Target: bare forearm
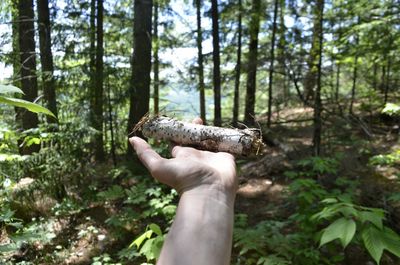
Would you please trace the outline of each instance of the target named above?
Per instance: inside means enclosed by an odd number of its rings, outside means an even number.
[[[174,222],[164,244],[158,263],[158,265],[176,265],[197,264],[202,265],[206,264],[211,265],[222,265],[229,264],[231,252],[233,223],[233,206],[234,198],[228,198],[224,193],[190,193],[190,192],[181,196]]]

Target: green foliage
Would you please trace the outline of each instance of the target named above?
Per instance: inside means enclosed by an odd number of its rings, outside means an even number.
[[[392,103],[386,103],[386,104],[382,111],[383,114],[386,114],[390,116],[399,116],[400,114],[400,105]]]
[[[113,185],[105,191],[100,192],[98,193],[98,197],[108,201],[111,200],[115,200],[123,198],[125,195],[124,189],[120,186],[118,185]]]
[[[54,114],[49,110],[35,103],[30,102],[22,99],[8,97],[0,96],[0,103],[2,103],[18,107],[24,108],[32,112],[37,113],[43,113],[47,115],[49,115],[55,118],[56,118]],[[14,93],[18,93],[23,94],[23,91],[16,87],[9,85],[0,85],[0,94]]]
[[[306,169],[310,170],[312,174],[322,175],[323,174],[336,174],[339,164],[338,160],[335,158],[313,157],[309,157],[298,162],[298,165],[303,167]]]
[[[146,228],[145,232],[134,240],[129,247],[130,248],[134,246],[139,250],[139,254],[145,256],[148,262],[150,261],[158,259],[165,236],[162,232],[160,227],[157,224],[151,223]]]
[[[118,262],[114,262],[108,253],[106,253],[99,256],[94,257],[93,256],[91,265],[122,265],[122,263]]]
[[[288,253],[290,245],[285,236],[281,233],[281,229],[287,224],[285,222],[273,221],[263,221],[252,227],[248,227],[246,215],[241,214],[236,216],[234,235],[234,247],[240,249],[239,256],[246,257],[245,262],[246,265],[257,264],[292,264],[289,259]]]
[[[369,164],[372,165],[386,165],[391,166],[400,164],[400,148],[399,150],[395,150],[394,152],[387,154],[384,155],[382,154],[374,156],[369,159]]]
[[[385,249],[400,258],[400,236],[383,224],[385,218],[384,211],[380,209],[364,207],[342,201],[336,198],[327,198],[321,202],[327,205],[324,209],[313,216],[312,219],[319,220],[331,220],[337,218],[336,220],[323,230],[320,240],[320,247],[336,239],[339,239],[343,248],[353,241],[355,235],[361,236],[364,246],[378,265]]]

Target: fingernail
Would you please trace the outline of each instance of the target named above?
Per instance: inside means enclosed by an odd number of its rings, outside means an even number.
[[[131,143],[134,148],[135,148],[136,142],[137,144],[137,138],[139,137],[134,136],[130,138],[129,139],[130,144]]]

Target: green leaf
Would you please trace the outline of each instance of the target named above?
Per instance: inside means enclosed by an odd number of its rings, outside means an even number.
[[[327,198],[325,199],[320,202],[327,204],[337,203],[339,201],[335,198]]]
[[[148,239],[144,244],[142,248],[141,248],[139,253],[145,255],[148,262],[149,261],[155,259],[155,253],[153,251],[153,247],[152,249],[153,241],[156,239],[154,238],[150,239]]]
[[[363,211],[359,214],[361,222],[370,222],[376,226],[377,228],[382,229],[383,227],[383,223],[384,213],[367,211]]]
[[[351,219],[344,218],[340,218],[326,228],[325,228],[320,241],[320,247],[325,244],[330,242],[336,239],[340,239],[341,243],[344,248],[348,245],[354,236],[356,229],[356,223]]]
[[[10,85],[1,85],[0,83],[0,94],[13,93],[17,93],[24,94],[24,92],[20,89],[14,86]]]
[[[142,245],[143,241],[147,238],[150,238],[152,233],[154,233],[150,230],[148,231],[147,231],[134,240],[129,246],[129,248],[133,247],[133,245],[136,245],[137,248],[140,249],[138,248]]]
[[[389,228],[385,227],[384,228],[382,233],[383,237],[383,241],[386,249],[390,252],[398,257],[400,257],[400,236],[395,232]]]
[[[157,224],[151,223],[149,226],[150,230],[152,230],[156,235],[161,236],[162,236],[162,232],[160,228]]]
[[[372,257],[376,262],[379,265],[380,261],[385,246],[381,239],[381,233],[383,233],[374,226],[367,226],[362,232],[362,236],[361,234],[364,244],[364,245]]]
[[[46,108],[39,105],[35,103],[30,102],[25,100],[0,96],[0,103],[2,103],[18,107],[26,108],[28,110],[35,113],[43,113],[51,116],[55,118],[56,118],[54,114],[49,110]]]

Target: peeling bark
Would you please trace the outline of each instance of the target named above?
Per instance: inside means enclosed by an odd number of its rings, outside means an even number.
[[[144,136],[146,137],[170,141],[174,142],[178,144],[192,146],[204,150],[219,152],[227,152],[233,154],[246,156],[254,154],[258,154],[265,145],[263,143],[261,139],[261,132],[257,129],[251,129],[251,128],[242,130],[236,129],[215,127],[196,124],[179,121],[175,119],[163,116],[157,116],[152,118],[144,117],[141,122],[139,122],[134,131],[141,130]]]

